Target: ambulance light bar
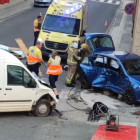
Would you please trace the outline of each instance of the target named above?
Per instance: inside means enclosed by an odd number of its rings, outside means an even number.
[[[83,7],[82,6],[81,4],[79,5],[78,5],[69,9],[65,11],[65,14],[70,14],[79,10]]]

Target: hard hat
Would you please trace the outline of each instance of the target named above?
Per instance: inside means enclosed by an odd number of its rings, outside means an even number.
[[[40,38],[39,37],[37,41],[42,42],[40,43],[44,43],[44,41]]]
[[[86,51],[88,49],[88,45],[85,43],[84,43],[80,46]]]
[[[77,44],[80,40],[80,39],[76,37],[73,41],[73,42],[77,42]]]

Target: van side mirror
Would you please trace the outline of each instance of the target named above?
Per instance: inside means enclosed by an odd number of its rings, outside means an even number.
[[[31,88],[36,88],[36,84],[35,79],[32,78],[30,81],[29,86]]]
[[[81,34],[81,37],[85,36],[86,31],[84,29]]]

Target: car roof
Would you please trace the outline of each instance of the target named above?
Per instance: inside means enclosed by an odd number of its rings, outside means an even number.
[[[140,59],[140,56],[137,55],[132,53],[128,53],[123,51],[112,51],[108,52],[102,51],[104,52],[97,52],[96,54],[102,55],[116,59],[123,60],[121,61],[125,60],[129,60]]]
[[[12,65],[12,63],[16,63],[21,65],[21,64],[20,60],[15,57],[15,56],[4,50],[0,49],[0,61],[10,62]]]

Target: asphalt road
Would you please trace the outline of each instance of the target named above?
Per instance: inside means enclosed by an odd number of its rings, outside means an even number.
[[[69,140],[90,140],[97,128],[97,126],[90,125],[73,121],[67,121],[58,119],[58,116],[54,115],[47,118],[28,117],[24,115],[18,114],[7,114],[5,115],[0,115],[0,136],[1,136],[0,140],[13,140],[17,139],[24,140],[31,140],[29,139],[36,140],[64,140],[62,139]],[[15,41],[16,38],[22,38],[26,46],[29,47],[33,44],[33,22],[36,17],[41,11],[44,17],[47,8],[34,8],[0,23],[0,44],[2,44],[11,47],[18,47]],[[88,27],[87,32],[106,32],[118,8],[118,6],[110,4],[94,2],[89,0],[88,3]],[[83,114],[69,107],[63,98],[62,101],[59,105],[60,111],[63,107],[64,112],[68,113],[67,117],[71,116],[75,120],[80,120],[86,121],[85,112]],[[59,91],[64,88],[65,78],[67,73],[63,71],[63,74],[59,78],[59,82],[57,82],[57,87]],[[41,70],[43,73],[45,80],[47,80],[46,69],[44,66],[41,66]],[[108,27],[103,27],[106,20],[108,21]],[[78,103],[71,103],[75,105]],[[62,62],[65,63],[65,61]],[[78,106],[81,107],[81,105]]]
[[[29,47],[33,45],[33,41],[34,37],[33,32],[33,22],[38,14],[41,12],[44,17],[47,8],[43,8],[37,7],[39,8],[34,8],[16,16],[9,19],[1,23],[0,24],[0,44],[1,44],[12,47],[18,47],[18,46],[15,41],[16,38],[22,38],[23,41],[27,47]],[[87,32],[106,32],[119,6],[110,4],[105,3],[95,2],[88,0],[88,25]],[[64,86],[66,74],[66,72],[62,72],[64,73],[60,76],[59,77],[59,82],[57,83],[57,87],[61,90]],[[46,68],[43,66],[42,65],[41,70],[45,78],[47,78],[46,72]],[[108,23],[108,27],[104,27],[104,24],[107,19]],[[65,62],[66,61],[62,62],[65,63]]]

